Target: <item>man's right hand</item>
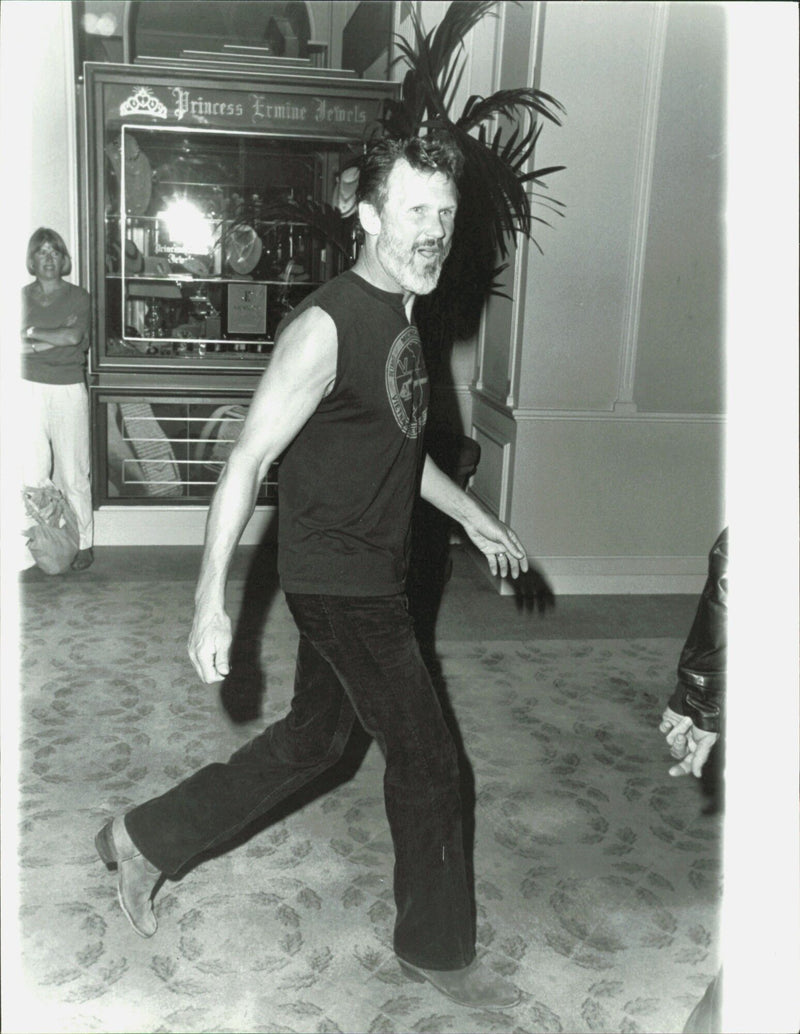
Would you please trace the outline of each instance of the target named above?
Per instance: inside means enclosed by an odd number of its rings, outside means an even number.
[[[232,629],[231,622],[225,611],[216,611],[208,616],[197,608],[188,644],[189,656],[201,679],[208,684],[223,680],[229,673],[229,655],[232,639]]]

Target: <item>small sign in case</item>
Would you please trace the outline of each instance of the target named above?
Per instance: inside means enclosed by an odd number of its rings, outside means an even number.
[[[243,335],[249,336],[266,335],[267,321],[267,285],[258,283],[234,283],[227,286],[227,313],[226,328],[228,337]]]

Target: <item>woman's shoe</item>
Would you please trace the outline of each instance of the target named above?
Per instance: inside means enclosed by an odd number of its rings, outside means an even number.
[[[410,979],[419,982],[428,981],[439,991],[454,1001],[469,1008],[482,1009],[508,1009],[518,1004],[522,996],[518,988],[506,979],[490,971],[483,961],[476,958],[469,966],[457,970],[447,971],[420,968],[399,958],[400,967]]]
[[[158,928],[153,909],[152,895],[161,873],[145,859],[132,842],[125,828],[122,816],[108,821],[95,837],[95,846],[103,862],[110,868],[116,867],[118,871],[118,899],[121,907],[136,933],[145,938],[153,936]]]
[[[94,560],[93,549],[90,547],[85,549],[80,549],[71,563],[71,569],[78,571],[85,570],[91,566]]]

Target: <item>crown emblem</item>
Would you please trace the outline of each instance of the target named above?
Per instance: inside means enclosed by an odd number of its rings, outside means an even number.
[[[120,116],[139,115],[147,115],[158,118],[166,119],[168,114],[166,106],[153,95],[147,87],[141,85],[129,98],[120,105]]]

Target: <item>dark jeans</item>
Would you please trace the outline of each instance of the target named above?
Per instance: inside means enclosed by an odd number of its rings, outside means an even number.
[[[232,755],[227,763],[209,764],[163,795],[132,810],[126,817],[127,831],[144,856],[168,876],[177,873],[192,857],[222,844],[340,759],[357,719],[377,742],[385,758],[384,798],[395,851],[394,890],[397,913],[393,945],[398,956],[420,967],[448,970],[467,966],[475,956],[470,889],[465,867],[458,765],[454,745],[414,635],[404,596],[360,598],[287,594],[287,601],[300,633],[293,699],[289,713]]]

